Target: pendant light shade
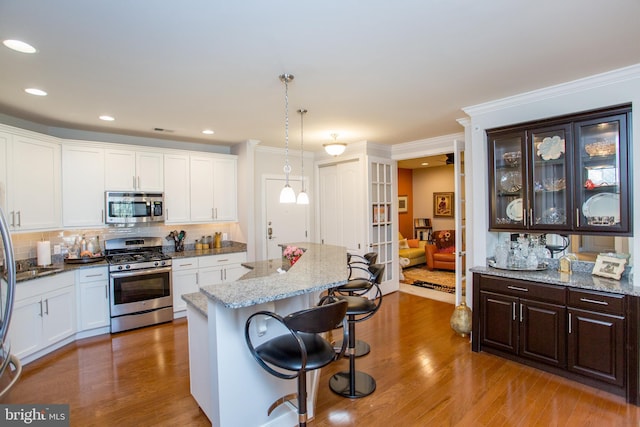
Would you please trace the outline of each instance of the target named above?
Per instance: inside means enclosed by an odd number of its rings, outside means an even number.
[[[346,148],[346,144],[345,143],[341,143],[337,141],[337,134],[331,134],[331,135],[334,140],[332,143],[324,144],[323,146],[328,154],[335,157],[340,155],[343,154]]]
[[[303,128],[303,118],[307,111],[306,109],[301,109],[297,111],[300,115],[301,121],[301,139],[300,137],[301,143],[301,170],[302,188],[299,194],[298,194],[296,203],[300,205],[309,205],[309,199],[308,195],[305,190],[304,171],[304,154],[303,137],[304,133]]]
[[[285,165],[283,169],[285,174],[285,186],[281,191],[279,199],[280,203],[296,203],[296,199],[295,192],[289,184],[289,175],[291,171],[291,167],[289,163],[288,154],[289,132],[288,102],[288,83],[294,79],[294,76],[290,74],[283,74],[278,77],[285,85]]]
[[[281,203],[296,203],[296,196],[294,191],[292,187],[288,184],[286,184],[284,188],[281,191],[279,201]]]

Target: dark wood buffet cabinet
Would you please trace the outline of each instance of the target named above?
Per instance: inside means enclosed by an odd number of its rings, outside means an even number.
[[[472,351],[484,351],[563,376],[624,397],[629,403],[640,404],[638,393],[638,320],[640,298],[632,295],[598,291],[474,273],[473,278],[474,297],[473,302]]]

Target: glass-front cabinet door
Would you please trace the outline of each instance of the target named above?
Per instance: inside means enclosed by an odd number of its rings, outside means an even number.
[[[570,168],[572,155],[570,143],[571,139],[571,126],[567,124],[531,130],[528,134],[530,174],[531,180],[529,186],[531,190],[529,211],[525,213],[528,217],[529,229],[560,230],[565,230],[571,225],[571,172]]]
[[[628,170],[627,133],[627,114],[619,114],[575,123],[577,168],[576,177],[579,181],[575,187],[575,211],[576,229],[595,232],[610,231],[629,232],[629,197],[627,185]]]
[[[490,208],[490,228],[510,230],[527,228],[527,216],[523,214],[528,210],[526,194],[527,194],[526,169],[524,165],[526,132],[496,132],[488,135],[489,141],[489,156]]]

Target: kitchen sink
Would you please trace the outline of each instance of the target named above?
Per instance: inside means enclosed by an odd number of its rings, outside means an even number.
[[[50,266],[52,267],[32,267],[26,270],[23,270],[16,273],[16,279],[17,281],[25,279],[41,277],[44,276],[57,273],[63,271],[63,268]]]

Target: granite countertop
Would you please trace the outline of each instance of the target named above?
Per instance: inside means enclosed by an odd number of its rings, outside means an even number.
[[[91,263],[68,264],[63,262],[59,262],[46,266],[47,269],[52,271],[45,274],[26,277],[17,276],[16,283],[20,283],[42,278],[47,277],[51,277],[57,274],[59,274],[80,269],[103,267],[105,267],[109,264],[103,259],[102,260]],[[35,266],[35,265],[22,266],[22,271],[26,271]]]
[[[348,274],[346,261],[347,255],[345,247],[304,242],[291,244],[307,249],[303,256],[285,273],[277,273],[277,268],[282,266],[281,260],[273,260],[242,264],[253,270],[235,282],[203,286],[200,291],[210,299],[228,308],[239,308],[282,299],[311,292],[320,291],[345,284],[347,280]]]
[[[196,309],[199,313],[205,317],[207,317],[208,309],[208,297],[201,292],[193,292],[195,293],[183,294],[182,299],[190,306]]]
[[[573,287],[588,290],[594,290],[629,295],[640,296],[640,287],[634,287],[632,282],[627,277],[620,281],[591,275],[591,272],[579,271],[575,271],[571,274],[558,272],[555,268],[551,268],[541,271],[519,271],[505,270],[484,266],[470,268],[471,272],[494,276],[542,283],[569,287]]]

